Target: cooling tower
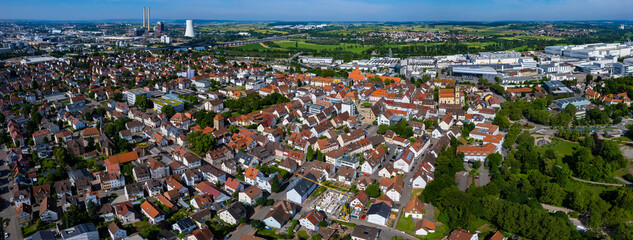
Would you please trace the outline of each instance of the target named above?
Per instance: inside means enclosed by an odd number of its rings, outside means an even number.
[[[186,26],[185,37],[195,37],[194,26],[193,20],[186,20]]]

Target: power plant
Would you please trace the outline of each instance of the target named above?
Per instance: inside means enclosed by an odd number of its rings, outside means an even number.
[[[145,9],[145,7],[143,7],[143,21],[142,28],[146,28],[148,32],[149,31],[150,31],[151,24],[150,15],[150,7],[147,7],[147,13],[146,13]],[[147,14],[147,25],[146,22],[146,15]]]
[[[195,37],[194,26],[193,20],[186,20],[186,26],[185,37]]]

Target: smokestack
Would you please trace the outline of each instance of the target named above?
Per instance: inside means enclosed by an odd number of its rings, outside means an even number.
[[[151,23],[150,18],[150,7],[148,7],[147,16],[148,14],[147,18],[148,16],[147,27],[148,31],[150,31],[150,24],[151,26],[150,21]]]
[[[145,28],[145,18],[146,12],[145,11],[145,7],[143,7],[143,18],[142,27]]]

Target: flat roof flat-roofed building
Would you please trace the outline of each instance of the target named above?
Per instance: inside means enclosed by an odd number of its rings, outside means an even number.
[[[552,94],[564,94],[568,93],[570,94],[574,92],[560,81],[545,81],[547,82],[543,82],[543,88],[547,91]]]
[[[175,112],[182,112],[184,109],[184,103],[181,101],[174,99],[167,99],[163,100],[157,100],[153,101],[154,103],[154,110],[161,114],[163,107],[167,106],[171,106],[174,108]]]
[[[148,90],[141,88],[137,88],[135,89],[131,89],[124,91],[128,104],[133,105],[135,102],[137,97],[145,95],[143,96],[145,96],[149,98],[151,96],[151,92],[148,91]]]
[[[593,59],[609,57],[622,57],[630,55],[633,53],[633,43],[629,42],[625,43],[598,43],[579,45],[553,46],[545,47],[545,54],[553,54],[572,58],[587,59]]]
[[[497,71],[492,67],[490,66],[448,66],[451,70],[451,74],[454,76],[479,77],[487,78],[491,79],[498,75]]]
[[[577,107],[581,107],[586,105],[590,105],[591,103],[590,101],[584,98],[580,97],[574,97],[572,98],[567,98],[556,100],[553,103],[559,107],[561,108],[565,108],[568,104],[571,104]]]
[[[61,230],[60,234],[63,240],[99,240],[99,234],[95,225],[91,223],[83,224],[73,226],[73,227]]]

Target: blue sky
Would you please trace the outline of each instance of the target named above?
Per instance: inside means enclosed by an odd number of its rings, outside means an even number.
[[[545,21],[558,20],[633,20],[633,0],[416,0],[264,0],[0,0],[0,19],[68,20],[141,19],[143,6],[151,6],[152,20],[169,19],[247,20],[264,21],[272,20],[291,21],[493,21],[516,20],[526,21],[539,20]]]

